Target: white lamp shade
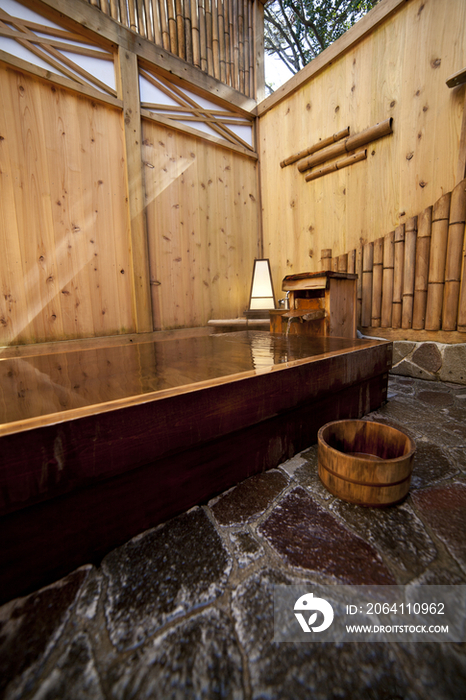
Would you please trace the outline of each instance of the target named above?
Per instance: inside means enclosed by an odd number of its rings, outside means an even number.
[[[255,259],[254,266],[249,309],[252,310],[267,310],[275,308],[275,301],[271,273],[270,267],[268,259]]]

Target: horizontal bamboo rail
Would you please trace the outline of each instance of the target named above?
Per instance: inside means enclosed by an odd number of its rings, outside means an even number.
[[[310,147],[299,152],[283,160],[280,164],[281,168],[283,168],[296,162],[340,140],[346,136],[349,136],[350,128],[348,127],[318,142]]]
[[[386,120],[359,133],[337,142],[315,153],[308,158],[298,163],[298,171],[303,172],[332,159],[355,150],[392,133],[392,129],[393,120],[391,117]]]
[[[312,181],[332,172],[342,169],[367,158],[367,150],[360,151],[352,155],[316,170],[305,176],[306,183]]]
[[[444,195],[432,206],[428,207],[417,216],[412,217],[392,231],[372,242],[366,242],[357,249],[333,258],[331,249],[321,250],[322,269],[327,270],[346,270],[358,274],[357,299],[357,312],[358,324],[364,328],[405,329],[424,331],[466,333],[466,178],[452,192]]]
[[[120,24],[196,67],[247,96],[255,98],[255,42],[257,20],[255,14],[258,0],[86,0]]]

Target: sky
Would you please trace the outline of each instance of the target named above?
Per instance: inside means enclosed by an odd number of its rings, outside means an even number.
[[[266,83],[272,86],[275,90],[281,86],[285,82],[292,77],[293,73],[287,69],[284,63],[279,59],[265,54],[265,73]]]

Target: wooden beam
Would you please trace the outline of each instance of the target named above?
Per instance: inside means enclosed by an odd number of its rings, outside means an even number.
[[[150,284],[148,240],[144,211],[145,205],[145,196],[142,172],[142,161],[141,152],[142,138],[139,87],[139,77],[137,56],[133,53],[126,49],[120,48],[118,54],[118,74],[117,78],[119,95],[123,102],[123,111],[127,165],[132,266],[133,278],[133,310],[137,332],[149,332],[153,330]]]

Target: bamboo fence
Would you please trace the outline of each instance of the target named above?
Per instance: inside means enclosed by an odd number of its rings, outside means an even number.
[[[159,46],[247,96],[255,97],[255,4],[255,0],[88,0],[88,2],[119,23]]]
[[[359,248],[333,258],[331,249],[322,249],[321,254],[322,269],[344,272],[356,272],[358,276],[357,301],[358,324],[364,328],[379,328],[466,332],[466,178],[450,192],[444,195],[434,204],[384,236],[364,244]]]

